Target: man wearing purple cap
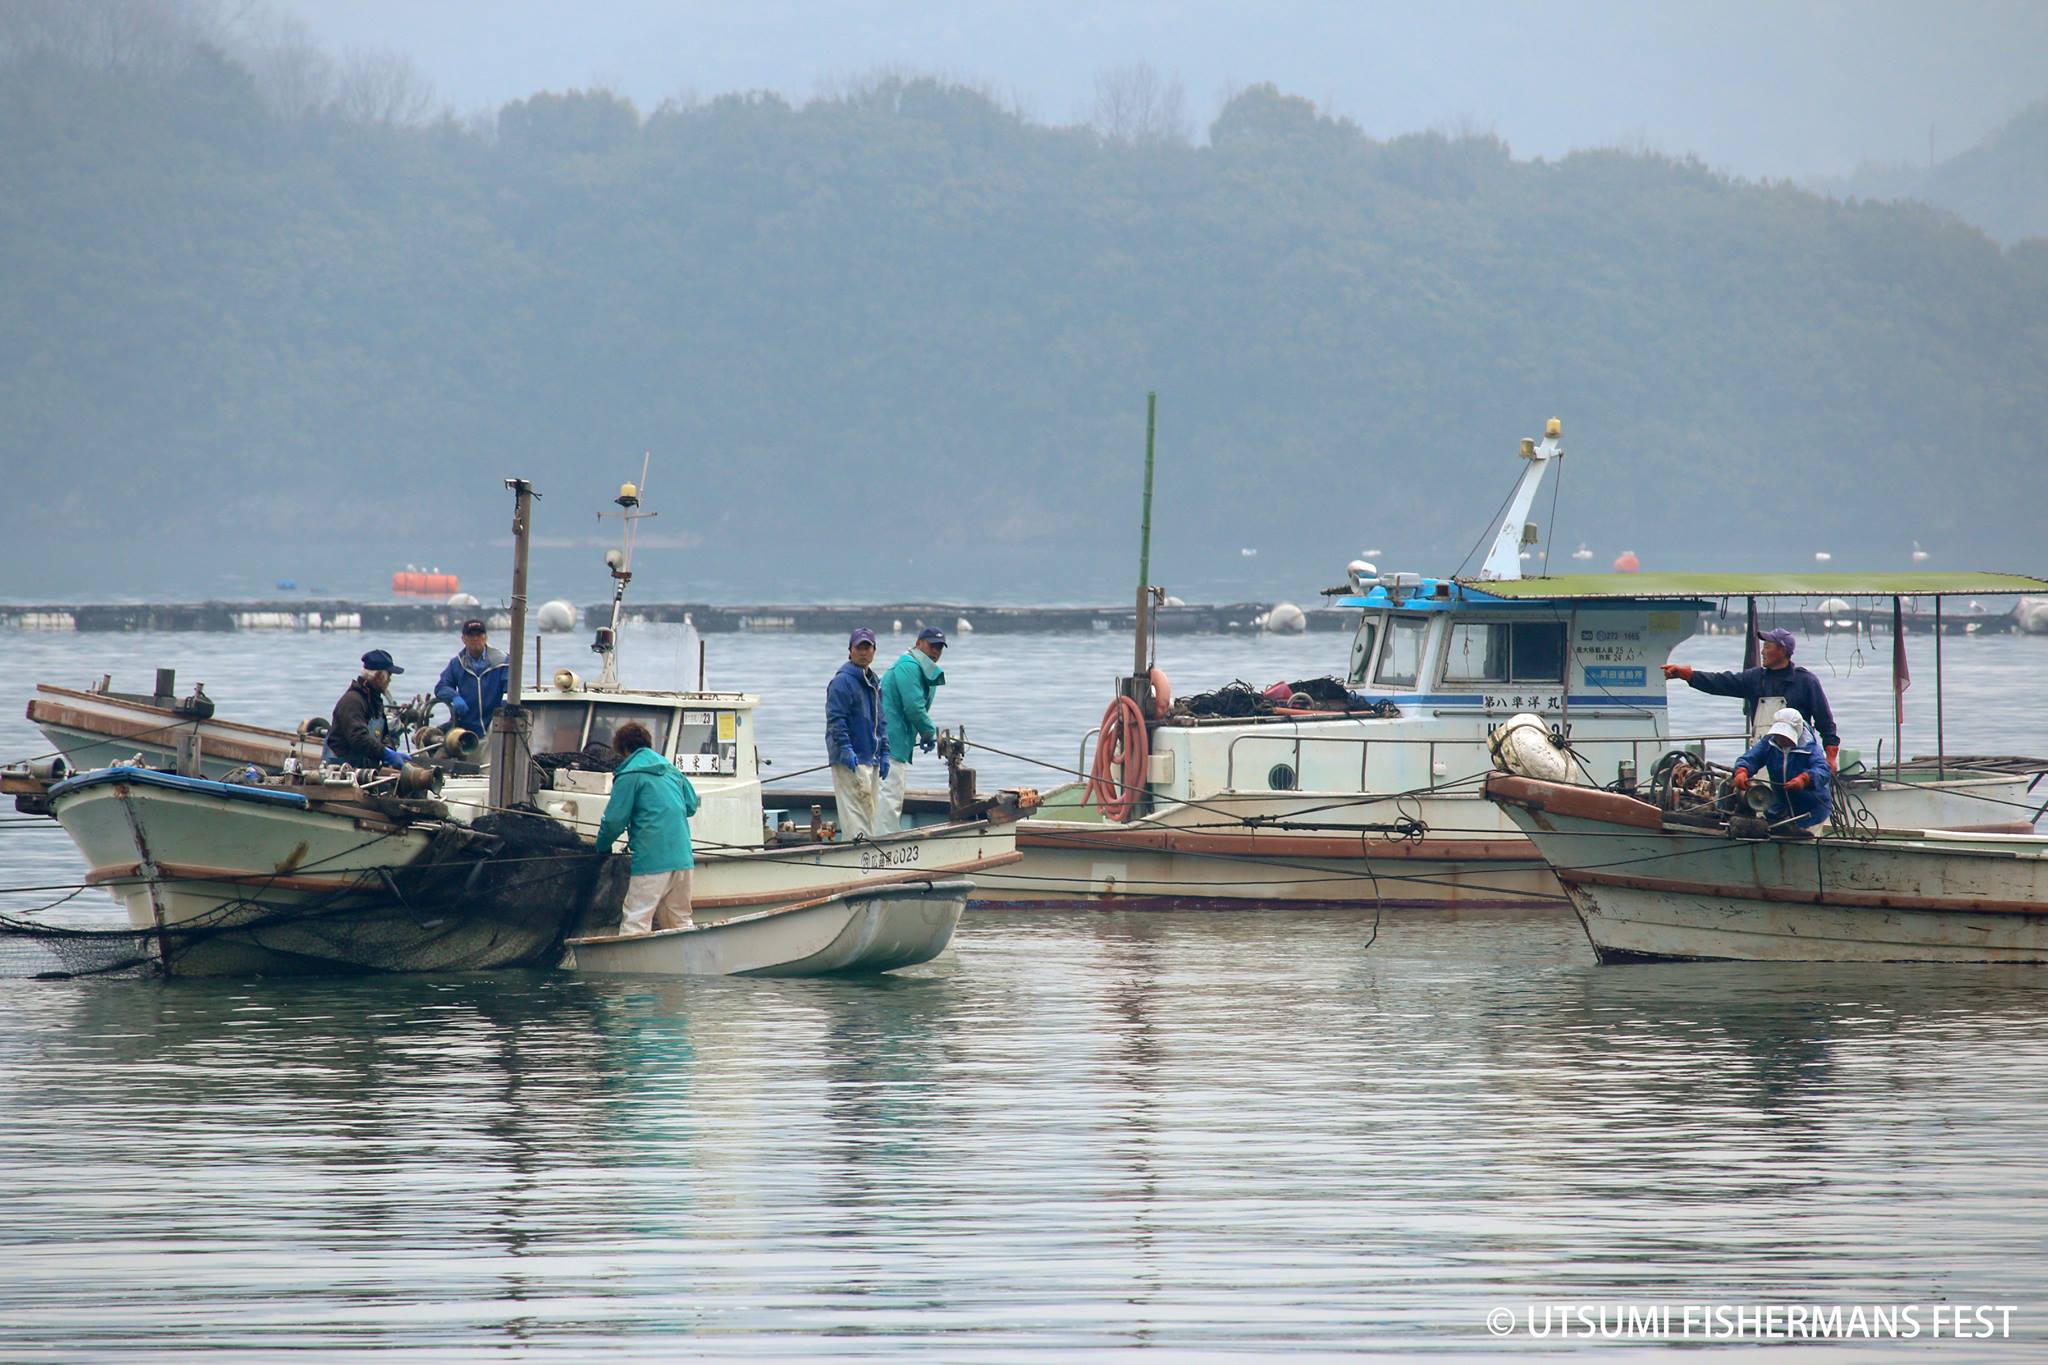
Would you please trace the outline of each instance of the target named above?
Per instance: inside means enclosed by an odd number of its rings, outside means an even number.
[[[870,666],[877,646],[872,630],[859,627],[849,637],[848,658],[828,684],[826,740],[838,810],[839,829],[847,839],[869,836],[876,832],[879,785],[892,769],[887,728],[883,717],[879,683]]]
[[[1682,679],[1697,691],[1745,699],[1745,716],[1753,741],[1764,738],[1780,708],[1794,708],[1817,731],[1831,768],[1837,767],[1840,738],[1822,684],[1812,672],[1791,663],[1797,640],[1789,631],[1779,628],[1759,632],[1762,666],[1734,672],[1699,672],[1686,665],[1665,664],[1662,669],[1667,680]]]
[[[908,768],[917,751],[930,752],[935,745],[936,731],[929,709],[937,688],[946,682],[940,660],[947,643],[943,630],[928,626],[919,632],[914,644],[890,669],[881,682],[883,711],[893,763],[880,785],[877,833],[894,833],[901,830]]]

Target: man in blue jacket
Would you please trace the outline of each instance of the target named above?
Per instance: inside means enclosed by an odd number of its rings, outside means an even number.
[[[624,757],[612,774],[612,790],[595,841],[599,854],[608,853],[621,832],[627,833],[633,862],[624,904],[621,934],[643,934],[650,931],[692,927],[691,880],[694,857],[688,819],[699,809],[700,799],[691,782],[653,748],[649,730],[639,722],[626,722],[613,733],[612,748]]]
[[[1693,689],[1714,695],[1744,698],[1745,716],[1752,739],[1760,739],[1779,708],[1794,708],[1817,732],[1831,768],[1837,765],[1841,740],[1824,690],[1815,674],[1791,662],[1797,639],[1786,629],[1774,629],[1758,632],[1762,666],[1734,672],[1699,672],[1687,665],[1665,664],[1662,669],[1666,680],[1685,680]]]
[[[1773,787],[1773,799],[1766,816],[1777,831],[1811,835],[1832,818],[1832,769],[1815,731],[1794,708],[1787,707],[1775,712],[1768,733],[1737,760],[1732,781],[1738,792],[1746,791],[1757,772],[1768,773]]]
[[[472,618],[463,625],[463,648],[448,663],[436,684],[435,695],[449,705],[453,714],[452,725],[487,735],[491,720],[506,695],[508,684],[507,659],[503,652],[488,646],[484,621]]]
[[[889,737],[883,716],[879,682],[870,667],[877,645],[872,630],[859,627],[849,637],[848,658],[828,683],[826,703],[826,741],[838,810],[838,829],[849,840],[875,834],[880,780],[888,776],[892,764]]]
[[[917,751],[929,752],[935,747],[936,729],[929,713],[936,690],[946,682],[940,661],[948,642],[941,628],[927,626],[919,633],[914,644],[882,677],[881,696],[892,764],[889,773],[880,783],[876,832],[884,834],[901,831],[907,772]]]

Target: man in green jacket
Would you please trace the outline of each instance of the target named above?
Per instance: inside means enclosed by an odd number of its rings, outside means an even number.
[[[921,630],[912,648],[899,658],[884,677],[880,689],[893,762],[889,774],[881,780],[875,834],[887,834],[901,831],[907,772],[916,751],[931,752],[937,733],[929,712],[937,688],[946,682],[940,660],[948,642],[942,630],[934,626]]]
[[[598,852],[607,854],[622,831],[627,833],[633,862],[623,909],[621,934],[643,934],[649,931],[692,927],[691,874],[694,858],[688,820],[698,809],[701,801],[690,781],[653,749],[650,732],[638,722],[627,722],[616,729],[611,745],[623,758],[613,773],[612,791],[595,840]]]

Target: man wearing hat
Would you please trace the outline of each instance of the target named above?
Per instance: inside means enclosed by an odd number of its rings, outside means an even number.
[[[883,718],[879,682],[870,666],[877,648],[873,631],[860,627],[849,637],[848,658],[828,684],[826,737],[841,833],[849,839],[872,835],[876,830],[879,783],[892,771],[888,730]]]
[[[1797,710],[1787,706],[1774,712],[1766,735],[1737,760],[1731,781],[1738,792],[1746,791],[1757,773],[1767,773],[1772,784],[1772,800],[1766,816],[1774,826],[1789,827],[1789,831],[1809,835],[1830,821],[1832,806],[1832,763],[1822,753],[1817,734]]]
[[[388,744],[390,729],[383,704],[393,676],[404,671],[384,649],[373,649],[361,656],[362,671],[336,703],[332,712],[330,727],[323,746],[323,760],[366,769],[403,766],[404,756]]]
[[[502,703],[508,687],[507,659],[504,653],[488,646],[485,623],[479,619],[466,620],[462,629],[463,648],[448,663],[436,684],[435,695],[451,706],[453,726],[487,735],[492,717]]]
[[[1762,662],[1760,666],[1735,672],[1701,672],[1686,665],[1664,664],[1664,678],[1685,680],[1693,689],[1714,695],[1737,697],[1745,699],[1745,719],[1753,739],[1761,740],[1777,711],[1788,707],[1798,712],[1817,732],[1831,769],[1837,765],[1840,739],[1822,684],[1812,672],[1791,663],[1797,640],[1787,629],[1771,629],[1758,632]]]
[[[919,632],[913,645],[892,666],[881,682],[881,694],[890,753],[896,756],[880,785],[876,833],[885,834],[901,831],[908,768],[917,751],[930,752],[934,747],[937,733],[929,712],[937,688],[946,682],[940,660],[947,643],[943,630],[928,626]]]

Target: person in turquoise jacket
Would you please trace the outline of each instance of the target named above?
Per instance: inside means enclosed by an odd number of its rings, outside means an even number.
[[[907,769],[917,751],[929,752],[934,748],[937,731],[929,713],[937,688],[945,684],[945,674],[939,663],[948,642],[942,630],[934,626],[921,630],[914,644],[884,675],[880,689],[891,754],[897,758],[880,784],[876,834],[894,833],[902,829],[902,813],[905,800]]]
[[[621,832],[627,833],[633,861],[622,917],[622,935],[692,927],[691,876],[694,858],[688,819],[699,809],[700,799],[691,782],[653,748],[650,732],[637,721],[619,725],[612,738],[612,747],[622,755],[596,839],[597,851],[608,854]]]

